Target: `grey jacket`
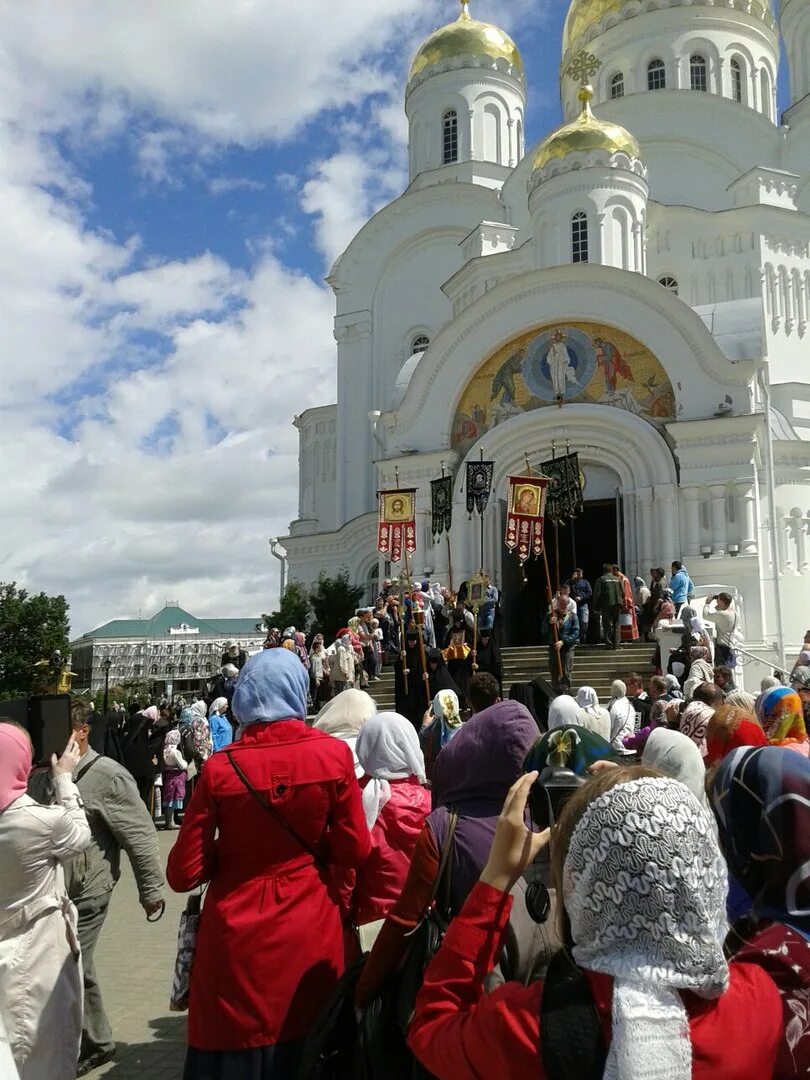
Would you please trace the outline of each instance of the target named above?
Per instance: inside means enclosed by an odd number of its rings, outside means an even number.
[[[134,871],[141,903],[145,904],[165,899],[166,884],[154,825],[132,777],[122,765],[89,749],[81,759],[72,776],[79,789],[92,835],[90,846],[66,866],[68,894],[74,902],[104,896],[112,891],[120,876],[120,854],[122,848],[126,851]]]

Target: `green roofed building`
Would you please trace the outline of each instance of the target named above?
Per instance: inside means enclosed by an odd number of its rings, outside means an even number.
[[[166,606],[148,619],[115,619],[85,634],[71,643],[71,666],[76,675],[73,686],[76,691],[89,690],[92,695],[105,686],[105,661],[110,660],[109,685],[114,686],[131,679],[142,679],[150,682],[154,696],[171,695],[202,689],[218,670],[226,643],[233,643],[250,653],[260,650],[267,633],[261,618],[197,618],[174,602],[167,602]]]

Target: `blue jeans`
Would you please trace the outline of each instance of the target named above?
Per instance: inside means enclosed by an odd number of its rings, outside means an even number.
[[[495,608],[496,606],[494,602],[486,602],[480,607],[478,617],[479,627],[479,632],[486,630],[492,630],[494,626],[495,616]]]
[[[587,603],[577,607],[577,612],[579,624],[579,644],[586,644],[590,613]]]

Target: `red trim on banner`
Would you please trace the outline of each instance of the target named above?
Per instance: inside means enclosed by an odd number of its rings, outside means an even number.
[[[532,554],[539,556],[543,551],[543,534],[546,498],[549,479],[545,477],[533,476],[509,476],[505,544],[508,549],[516,552],[519,560],[524,563]]]

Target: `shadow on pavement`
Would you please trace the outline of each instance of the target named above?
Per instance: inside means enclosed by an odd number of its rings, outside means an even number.
[[[149,1041],[140,1043],[117,1043],[117,1057],[106,1066],[87,1074],[88,1080],[95,1080],[102,1077],[106,1080],[144,1080],[148,1077],[154,1077],[160,1080],[181,1080],[186,1053],[186,1014],[167,1015],[148,1020],[152,1036]]]

